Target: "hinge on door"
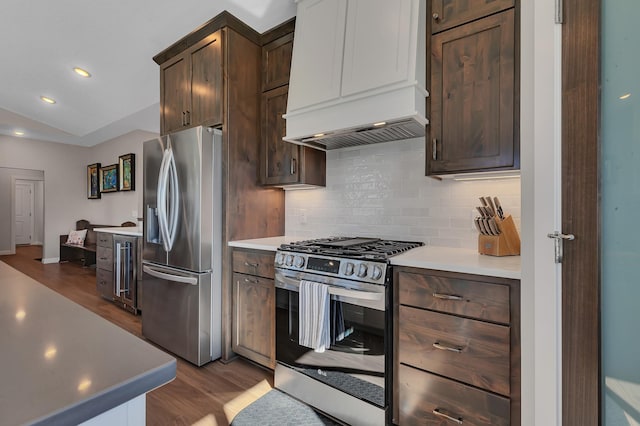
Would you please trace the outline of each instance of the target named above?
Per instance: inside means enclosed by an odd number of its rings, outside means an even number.
[[[562,263],[563,259],[563,246],[564,240],[574,240],[575,236],[572,234],[563,234],[558,231],[554,231],[554,232],[547,235],[548,238],[554,239],[554,261],[558,264]]]
[[[563,10],[563,0],[555,0],[555,23],[558,24],[562,24],[564,23]]]

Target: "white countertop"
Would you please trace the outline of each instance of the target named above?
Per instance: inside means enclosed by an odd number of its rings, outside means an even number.
[[[142,231],[139,231],[137,227],[130,226],[132,227],[121,227],[99,228],[94,228],[94,232],[101,232],[117,234],[121,235],[136,236],[143,236]]]
[[[428,246],[423,246],[389,258],[392,265],[416,267],[428,269],[441,270],[453,272],[465,273],[516,279],[521,279],[521,256],[506,256],[500,257],[481,255],[475,250],[456,248]]]
[[[0,351],[0,422],[4,425],[39,424],[77,424],[138,397],[174,379],[176,374],[176,360],[171,356],[57,293],[0,261],[0,340],[2,347]]]
[[[508,256],[500,257],[481,255],[475,250],[445,247],[423,246],[389,258],[392,265],[415,267],[430,269],[515,279],[520,279],[521,263],[520,256]],[[229,242],[228,246],[276,252],[275,251],[281,244],[308,239],[294,236],[273,237],[233,241]]]

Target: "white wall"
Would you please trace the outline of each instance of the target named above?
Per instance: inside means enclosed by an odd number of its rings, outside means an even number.
[[[477,232],[472,224],[472,216],[478,216],[474,206],[480,205],[479,196],[498,196],[506,212],[513,216],[518,226],[520,221],[520,179],[457,182],[449,180],[440,181],[425,176],[425,143],[422,138],[327,151],[327,186],[322,189],[286,191],[286,234],[304,237],[322,237],[338,235],[366,236],[423,241],[430,245],[477,249]]]
[[[34,170],[44,171],[44,221],[43,262],[57,261],[59,254],[59,235],[66,234],[75,227],[75,222],[81,218],[97,224],[118,225],[126,221],[137,221],[132,215],[133,211],[137,211],[137,217],[142,217],[142,145],[144,141],[154,138],[158,134],[142,131],[135,131],[90,148],[64,144],[46,142],[7,136],[0,136],[0,168]],[[136,153],[136,189],[131,191],[102,194],[102,198],[95,200],[87,198],[86,185],[86,166],[98,162],[104,165],[117,164],[119,155]],[[10,228],[11,220],[10,201],[11,193],[10,176],[5,179],[0,174],[0,253],[10,250]]]
[[[44,172],[44,225],[45,231],[44,236],[43,259],[55,259],[59,257],[59,234],[65,234],[74,226],[78,215],[82,214],[81,207],[86,198],[86,169],[84,165],[87,148],[62,144],[44,142],[21,138],[0,135],[0,167],[19,169],[40,170]],[[0,199],[0,211],[10,204],[10,193]],[[0,236],[0,244],[4,244],[11,235],[5,236],[4,231]],[[4,218],[0,223],[4,224],[11,223],[12,219]],[[10,207],[6,207],[9,211],[9,217],[11,217]]]
[[[99,162],[103,166],[117,164],[119,156],[131,153],[135,153],[135,190],[109,193],[102,194],[100,199],[85,199],[86,209],[86,219],[93,223],[119,226],[122,222],[129,221],[136,222],[137,217],[142,217],[143,166],[142,151],[143,142],[155,138],[158,134],[142,131],[134,131],[117,138],[104,142],[89,149],[84,166]],[[136,212],[135,217],[132,212]]]

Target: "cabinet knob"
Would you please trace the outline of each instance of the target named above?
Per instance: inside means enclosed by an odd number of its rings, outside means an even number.
[[[436,12],[435,11],[432,15],[433,20],[435,21],[439,21],[440,17],[438,13]]]

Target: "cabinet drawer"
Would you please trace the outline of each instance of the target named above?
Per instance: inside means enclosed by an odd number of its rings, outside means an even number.
[[[398,353],[400,362],[461,381],[503,395],[510,395],[510,327],[404,306],[399,306],[399,320]]]
[[[113,272],[108,270],[102,269],[96,269],[96,288],[99,295],[104,298],[111,300],[113,299]]]
[[[99,246],[98,245],[96,255],[96,265],[97,269],[101,269],[111,271],[113,271],[113,252],[112,248],[108,248]]]
[[[442,415],[447,415],[461,421],[462,425],[486,425],[497,426],[510,424],[510,400],[454,381],[436,376],[401,364],[398,369],[399,415],[399,425],[452,425],[458,423],[454,421],[449,421]]]
[[[274,261],[275,253],[271,252],[257,251],[242,251],[234,250],[233,255],[233,271],[253,275],[264,277],[272,279],[275,277],[274,266]]]
[[[96,245],[99,247],[103,247],[112,248],[113,242],[113,235],[109,233],[98,232],[97,235],[97,240]]]
[[[506,324],[510,324],[510,289],[508,285],[502,285],[456,278],[401,272],[398,274],[399,296],[399,303],[407,305],[420,307],[436,311],[454,314]]]

